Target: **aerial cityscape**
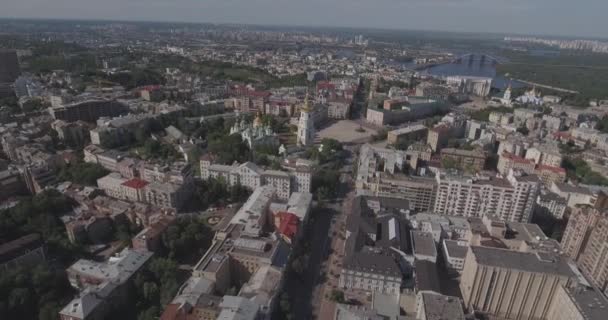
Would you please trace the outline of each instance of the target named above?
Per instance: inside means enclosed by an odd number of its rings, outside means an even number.
[[[45,20],[24,17],[18,4],[10,4],[14,16],[0,20],[0,319],[77,320],[131,319],[136,320],[508,320],[608,320],[608,39],[582,35],[583,26],[564,37],[544,32],[498,32],[492,29],[471,32],[406,30],[337,26],[270,24],[170,22],[118,20],[61,20],[50,11]]]

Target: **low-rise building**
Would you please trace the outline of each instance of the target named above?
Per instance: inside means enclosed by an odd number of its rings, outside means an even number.
[[[431,291],[419,291],[416,296],[416,320],[439,320],[443,319],[458,320],[465,320],[465,314],[462,305],[462,301],[457,297],[447,296]]]
[[[387,137],[387,142],[390,144],[396,144],[401,141],[418,141],[422,139],[427,136],[427,127],[420,124],[418,125],[409,126],[394,130],[388,132]]]
[[[82,290],[80,295],[67,304],[59,313],[59,319],[64,320],[78,320],[103,319],[110,310],[123,306],[128,299],[128,286],[134,275],[142,269],[152,256],[152,252],[133,250],[126,248],[116,256],[105,262],[98,262],[87,260],[79,260],[67,269],[68,278],[72,286]]]
[[[34,266],[44,261],[45,259],[45,246],[40,235],[38,234],[30,234],[0,245],[0,269],[8,271],[18,267],[23,267]]]
[[[340,287],[346,289],[358,289],[368,291],[378,291],[384,293],[399,294],[402,281],[402,276],[399,267],[391,256],[386,255],[361,252],[356,252],[345,259],[341,273],[339,283]]]

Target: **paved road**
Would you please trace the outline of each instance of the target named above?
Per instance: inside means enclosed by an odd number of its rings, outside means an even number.
[[[324,276],[316,286],[313,296],[313,306],[316,306],[312,314],[318,319],[332,319],[335,312],[335,303],[328,298],[333,290],[338,288],[338,284],[344,253],[344,241],[341,231],[345,227],[347,217],[352,211],[352,204],[355,192],[351,190],[352,182],[349,175],[343,175],[342,178],[346,180],[343,191],[349,192],[338,207],[339,213],[333,217],[327,236],[330,244],[329,249],[325,244],[322,248],[324,252],[329,253],[328,259],[322,264],[320,272]]]
[[[296,320],[306,320],[311,319],[313,306],[312,301],[312,294],[317,281],[319,280],[320,268],[325,259],[324,250],[320,249],[326,247],[328,240],[327,236],[331,224],[332,214],[331,210],[322,210],[316,217],[311,226],[314,231],[310,240],[311,251],[308,265],[301,278],[292,278],[287,280],[288,282],[286,286],[289,295],[291,299],[292,310]]]

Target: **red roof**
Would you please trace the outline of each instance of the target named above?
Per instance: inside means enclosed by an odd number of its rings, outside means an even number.
[[[287,212],[279,212],[277,215],[279,216],[280,220],[279,232],[284,235],[291,239],[296,235],[298,228],[299,222],[299,218],[295,215],[291,213]]]
[[[320,81],[322,82],[317,83],[317,90],[324,90],[322,89],[329,90],[335,90],[335,85],[329,82],[325,81]]]
[[[123,183],[122,185],[128,187],[136,189],[141,189],[145,187],[145,186],[149,183],[145,181],[140,179],[134,178]]]
[[[551,171],[556,173],[565,174],[566,172],[566,170],[564,168],[551,166],[545,165],[539,165],[537,169],[537,170],[546,171]]]
[[[504,157],[518,163],[531,163],[534,161],[530,159],[526,159],[507,152],[503,152],[503,157]]]

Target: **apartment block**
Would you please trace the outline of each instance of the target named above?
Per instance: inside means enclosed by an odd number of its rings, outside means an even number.
[[[530,221],[540,186],[540,180],[535,175],[525,176],[511,171],[506,179],[500,178],[464,175],[449,173],[444,171],[436,175],[437,190],[434,208],[434,213],[470,217],[482,217],[488,215],[493,215],[504,221],[524,222]]]
[[[521,170],[529,174],[534,173],[535,167],[536,165],[534,161],[530,159],[526,159],[516,155],[505,152],[501,154],[500,153],[498,162],[497,167],[498,172],[504,175],[508,174],[509,170]]]
[[[68,279],[73,287],[81,290],[80,294],[65,306],[59,313],[59,319],[64,320],[93,320],[102,319],[113,309],[119,308],[127,301],[129,284],[134,275],[145,266],[152,256],[152,252],[133,250],[126,248],[115,257],[105,262],[99,262],[87,260],[79,260],[67,269]]]
[[[600,217],[596,220],[586,243],[578,260],[578,265],[585,276],[589,279],[591,283],[602,291],[608,290],[608,218],[603,212]]]
[[[427,132],[428,130],[426,126],[418,124],[418,125],[409,126],[394,130],[388,132],[387,137],[387,142],[390,144],[396,144],[401,141],[418,141],[422,139],[427,136]]]
[[[485,166],[486,157],[485,152],[478,150],[466,150],[450,148],[445,148],[441,150],[441,160],[444,165],[448,162],[452,164],[456,168],[457,168],[471,172],[475,172],[482,171]]]
[[[430,178],[402,175],[396,174],[392,175],[387,173],[379,173],[374,177],[369,179],[367,183],[362,184],[361,193],[365,193],[373,196],[399,198],[408,200],[414,210],[421,211],[431,210],[434,206],[435,196],[436,198],[437,185],[434,179]]]
[[[129,112],[127,106],[115,100],[88,100],[49,108],[49,112],[55,120],[63,120],[67,122],[74,122],[80,120],[88,122],[93,122],[102,117],[115,117]]]

